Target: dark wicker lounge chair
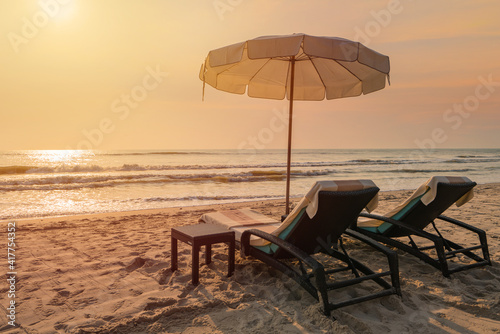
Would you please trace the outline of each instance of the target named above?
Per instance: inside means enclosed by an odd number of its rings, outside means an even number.
[[[442,271],[443,275],[447,277],[453,273],[472,268],[491,264],[485,231],[452,218],[442,215],[452,204],[470,195],[476,183],[464,178],[448,178],[454,181],[448,181],[446,177],[431,179],[426,183],[429,184],[433,180],[435,184],[435,198],[429,203],[425,204],[421,201],[424,195],[414,196],[399,210],[394,210],[389,214],[382,216],[364,213],[359,216],[377,220],[381,225],[374,227],[360,222],[351,228],[371,238],[391,246],[396,247],[413,255]],[[477,235],[480,243],[474,246],[464,247],[444,237],[437,227],[435,221],[450,223],[456,227],[464,228]],[[462,254],[474,263],[465,263],[461,261],[453,261],[453,268],[451,268],[450,258],[457,258],[457,254]],[[401,237],[408,237],[409,244],[402,242]],[[434,250],[437,256],[433,256],[428,250]],[[416,237],[424,238],[419,240],[420,247],[417,243]],[[477,254],[480,250],[482,253],[482,257]],[[432,190],[427,189],[426,193]],[[432,225],[433,232],[429,225]]]
[[[400,294],[400,289],[397,253],[354,231],[346,230],[348,226],[355,222],[359,213],[377,194],[380,188],[372,187],[366,189],[351,191],[319,191],[317,213],[311,219],[303,208],[293,222],[284,232],[277,236],[255,229],[246,230],[242,233],[241,242],[241,251],[243,256],[252,256],[281,271],[297,282],[316,299],[321,301],[325,315],[330,315],[330,311],[337,308],[392,294]],[[347,235],[372,247],[386,256],[388,260],[388,267],[386,271],[376,273],[363,264],[350,257],[342,243],[342,237]],[[342,301],[338,301],[335,296],[329,296],[329,291],[362,283],[367,281],[375,282],[376,291],[365,295]],[[251,236],[257,236],[272,243],[265,247],[251,245]],[[337,262],[335,268],[329,268],[320,262],[318,253],[326,254],[327,263]],[[337,276],[347,274],[351,277],[339,281]],[[336,259],[341,261],[330,261]]]

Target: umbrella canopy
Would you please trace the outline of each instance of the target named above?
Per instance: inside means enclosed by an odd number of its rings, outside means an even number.
[[[286,99],[290,99],[288,142],[286,201],[287,214],[289,209],[289,198],[291,143],[293,100],[305,100],[316,101],[357,96],[377,91],[384,88],[389,76],[390,65],[388,57],[366,47],[360,43],[337,37],[319,37],[301,34],[280,36],[264,36],[210,51],[200,71],[200,80],[219,90],[239,94],[247,93],[251,97],[273,99]]]

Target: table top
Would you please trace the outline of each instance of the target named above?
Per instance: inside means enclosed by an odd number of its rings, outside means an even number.
[[[175,227],[171,229],[193,238],[197,237],[213,235],[231,233],[235,233],[227,229],[227,228],[220,225],[208,224],[199,224],[195,225],[190,225]]]

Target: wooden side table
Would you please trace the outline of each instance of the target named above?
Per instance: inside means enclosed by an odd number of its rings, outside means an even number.
[[[228,243],[229,245],[228,277],[232,275],[234,271],[235,253],[235,235],[234,231],[230,231],[226,228],[219,225],[205,224],[200,224],[196,225],[192,225],[176,227],[171,229],[171,270],[173,271],[177,270],[178,261],[177,240],[182,241],[192,246],[192,284],[196,286],[199,282],[199,253],[201,245],[206,247],[206,264],[211,263],[211,245],[218,243]]]

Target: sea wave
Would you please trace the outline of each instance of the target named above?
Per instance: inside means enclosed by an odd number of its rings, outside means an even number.
[[[372,171],[375,173],[410,173],[408,174],[416,173],[420,173],[424,175],[429,175],[438,173],[442,174],[443,173],[464,173],[472,171],[474,171],[474,169],[467,168],[447,169],[417,169],[403,168],[401,169],[392,169],[388,170]]]
[[[230,162],[225,164],[217,164],[153,165],[131,164],[126,163],[120,166],[102,166],[94,164],[90,165],[82,164],[73,165],[45,166],[27,166],[17,165],[0,167],[0,175],[33,174],[77,173],[125,172],[148,171],[170,171],[193,170],[217,170],[240,169],[247,169],[252,170],[257,169],[280,168],[286,168],[286,162],[254,163],[234,163]],[[500,158],[468,158],[456,158],[438,161],[432,160],[388,159],[360,159],[341,161],[315,161],[293,162],[291,168],[324,168],[382,166],[389,166],[402,165],[409,166],[417,164],[422,165],[434,164],[489,163],[499,162]]]
[[[194,154],[198,155],[207,154],[214,154],[211,152],[198,152],[176,151],[156,151],[154,152],[108,152],[99,154],[99,155],[116,156],[136,156],[157,155],[185,155]]]
[[[0,174],[8,175],[23,174],[44,174],[67,173],[82,173],[115,172],[153,171],[203,170],[217,170],[240,169],[278,168],[286,168],[286,163],[274,163],[270,164],[225,164],[199,165],[195,164],[189,165],[151,165],[129,164],[124,164],[118,167],[106,167],[95,165],[72,165],[74,166],[63,165],[55,167],[39,166],[14,166],[0,167]],[[293,163],[291,167],[315,167],[334,166],[338,164],[326,163]]]
[[[198,200],[201,201],[237,201],[258,200],[279,199],[284,197],[282,195],[278,196],[266,195],[244,196],[231,195],[229,196],[219,195],[207,196],[203,196],[193,195],[195,196],[171,197],[160,197],[144,198],[134,199],[133,202],[165,202],[188,201]]]
[[[474,158],[469,157],[465,158],[457,158],[446,160],[445,159],[444,163],[486,163],[499,162],[500,160],[500,158]]]
[[[266,170],[253,170],[249,172],[222,173],[208,173],[161,175],[149,173],[136,174],[88,174],[74,175],[68,174],[64,175],[24,178],[9,179],[0,181],[0,191],[16,191],[37,190],[41,191],[56,190],[74,190],[84,188],[97,188],[136,184],[161,184],[177,182],[210,182],[221,183],[244,182],[279,181],[286,179],[286,170],[281,171],[277,170],[272,171]],[[293,170],[290,174],[294,177],[305,177],[327,175],[333,172],[332,170]]]
[[[152,165],[130,164],[124,164],[120,166],[106,166],[80,164],[76,165],[61,165],[53,167],[47,166],[10,166],[0,167],[0,175],[31,174],[75,173],[109,172],[110,171],[151,171],[174,170],[214,170],[237,169],[235,168],[246,169],[279,168],[286,168],[286,162],[278,163],[250,163],[204,164],[176,165]],[[313,161],[303,162],[293,162],[290,167],[331,167],[346,166],[379,165],[410,164],[413,161],[377,160],[364,159],[360,160],[353,160],[337,162],[317,162]]]
[[[72,166],[64,165],[55,167],[41,166],[10,166],[0,167],[0,175],[30,174],[40,174],[63,173],[79,173],[98,172],[105,171],[106,168],[96,165],[76,165]]]
[[[28,171],[34,168],[35,167],[29,166],[6,166],[4,167],[0,167],[0,175],[15,174],[24,174]]]

